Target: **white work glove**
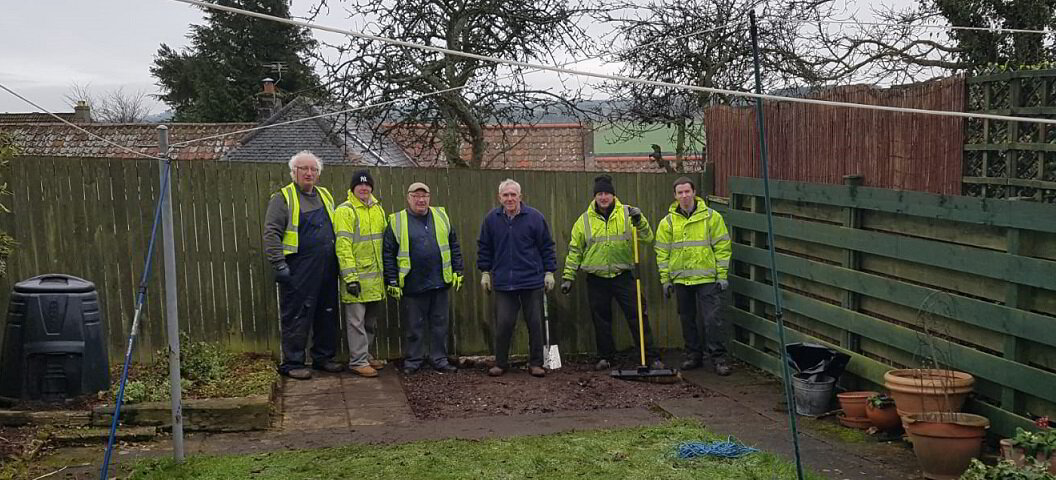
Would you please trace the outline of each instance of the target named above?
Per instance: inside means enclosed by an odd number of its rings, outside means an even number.
[[[481,279],[481,285],[485,292],[490,293],[492,290],[492,284],[490,272],[483,272]]]
[[[722,279],[718,281],[719,287],[720,287],[720,291],[725,291],[728,289],[728,285],[729,285],[727,280]]]
[[[544,287],[547,292],[552,291],[555,285],[555,280],[553,272],[546,272],[544,276]]]

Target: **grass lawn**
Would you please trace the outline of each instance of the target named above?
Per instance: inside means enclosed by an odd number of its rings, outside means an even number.
[[[320,479],[343,478],[396,479],[642,479],[750,479],[795,478],[795,465],[768,453],[761,452],[734,459],[678,459],[675,452],[681,442],[726,440],[692,421],[674,420],[659,426],[477,441],[455,440],[432,441],[390,446],[361,445],[306,451],[290,451],[238,456],[196,456],[179,465],[168,459],[145,460],[133,465],[130,479]],[[807,475],[813,479],[822,479],[817,475]]]

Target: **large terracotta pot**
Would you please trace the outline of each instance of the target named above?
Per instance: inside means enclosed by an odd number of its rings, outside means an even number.
[[[913,445],[914,452],[926,478],[940,480],[957,480],[970,464],[971,459],[979,456],[986,429],[991,425],[987,418],[977,415],[962,413],[927,412],[904,415],[903,421]]]
[[[878,392],[870,391],[852,391],[837,394],[840,405],[846,417],[851,418],[866,418],[866,401],[873,396],[878,395]]]
[[[882,431],[891,432],[900,430],[902,426],[902,421],[896,410],[895,406],[891,405],[881,408],[877,408],[867,404],[866,407],[866,415],[872,424]]]
[[[931,412],[958,412],[973,389],[974,377],[967,373],[951,370],[929,369],[898,369],[888,371],[884,376],[885,384],[895,402],[899,415],[905,416],[912,413]]]

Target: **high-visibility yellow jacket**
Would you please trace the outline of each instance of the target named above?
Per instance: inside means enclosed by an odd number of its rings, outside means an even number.
[[[349,190],[347,200],[337,207],[335,214],[336,242],[336,250],[342,282],[341,299],[343,303],[363,303],[384,300],[385,292],[382,271],[382,250],[383,234],[387,225],[385,212],[377,199],[372,194],[369,207],[365,204]],[[353,296],[347,293],[343,285],[356,281],[360,282],[361,292],[359,296]]]
[[[726,280],[732,252],[732,244],[725,224],[720,214],[708,207],[702,198],[696,196],[696,209],[689,218],[678,212],[678,201],[670,206],[668,215],[657,224],[655,248],[661,283],[672,283],[690,285],[713,283],[719,280]]]
[[[580,269],[590,274],[606,278],[611,278],[633,269],[633,257],[631,231],[632,224],[629,214],[629,206],[622,204],[618,198],[614,198],[613,209],[607,220],[596,211],[596,201],[592,201],[585,212],[576,220],[571,232],[569,246],[562,277],[568,280],[575,280],[576,271]],[[651,242],[654,236],[652,228],[643,214],[642,219],[643,227],[637,230],[637,235],[640,242]]]
[[[408,214],[406,208],[389,216],[391,227],[398,243],[398,250],[396,255],[398,270],[398,281],[400,288],[404,287],[404,279],[411,269],[410,246],[408,228]],[[444,207],[429,207],[433,217],[436,238],[441,254],[442,261],[443,279],[445,284],[452,284],[454,276],[452,261],[452,255],[449,240],[449,233],[451,229],[450,220]]]
[[[283,196],[288,209],[288,219],[286,228],[282,238],[283,250],[283,255],[289,255],[297,252],[299,243],[298,238],[298,232],[300,208],[299,198],[296,185],[292,182],[279,190]],[[318,186],[313,187],[318,191],[332,224],[334,223],[334,207],[333,198],[328,189]]]

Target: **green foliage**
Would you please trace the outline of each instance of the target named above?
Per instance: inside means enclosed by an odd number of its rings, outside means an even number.
[[[276,452],[252,455],[194,456],[179,464],[169,459],[144,460],[134,464],[128,478],[141,480],[154,479],[240,478],[271,479],[347,478],[354,471],[356,478],[384,479],[433,478],[456,479],[512,479],[516,478],[555,479],[575,478],[580,480],[624,478],[635,479],[763,479],[795,477],[795,465],[771,453],[756,453],[736,459],[699,458],[690,460],[678,460],[674,451],[681,442],[726,440],[725,436],[713,434],[696,421],[674,420],[656,426],[499,439],[429,441],[398,445],[355,445],[335,448]],[[819,475],[808,473],[807,478],[820,479]]]
[[[1056,47],[1041,34],[1011,33],[975,30],[971,31],[960,30],[949,33],[955,42],[959,59],[974,72],[985,72],[998,65],[1011,70],[1017,70],[1024,66],[1039,65],[1056,60]],[[1009,29],[1050,30],[1056,27],[1056,3],[1049,0],[932,0],[926,6],[946,19],[951,25],[974,26],[994,26]]]
[[[867,400],[868,404],[875,409],[881,409],[889,407],[893,407],[895,404],[894,400],[887,394],[879,394],[871,397]]]
[[[1056,476],[1048,472],[1048,464],[1038,462],[1030,463],[1022,467],[1016,466],[1014,462],[1008,460],[1002,461],[993,466],[988,466],[977,459],[973,459],[969,469],[961,476],[961,480],[1056,480]]]
[[[177,51],[164,44],[159,48],[151,70],[163,92],[159,97],[175,110],[175,122],[231,122],[256,120],[256,97],[264,77],[276,78],[278,87],[287,91],[298,91],[318,86],[319,81],[307,59],[317,45],[307,29],[262,19],[205,8],[206,25],[192,25],[191,46],[183,51]],[[289,0],[217,0],[217,4],[289,19]],[[281,74],[267,67],[277,63],[283,64]]]
[[[255,395],[268,395],[277,377],[274,361],[262,356],[230,353],[217,344],[205,342],[192,342],[186,334],[181,334],[181,388],[185,398],[225,398]],[[154,356],[155,360],[152,364],[131,366],[128,381],[125,388],[125,403],[167,401],[170,397],[170,387],[167,352],[159,351]],[[115,400],[119,384],[115,382],[108,394],[108,399]],[[119,378],[121,365],[117,365],[114,378]]]
[[[1023,449],[1028,458],[1033,458],[1040,453],[1044,457],[1050,456],[1056,449],[1056,429],[1046,428],[1035,432],[1027,431],[1021,428],[1017,428],[1015,436],[1011,440],[1013,448],[1014,447]]]

